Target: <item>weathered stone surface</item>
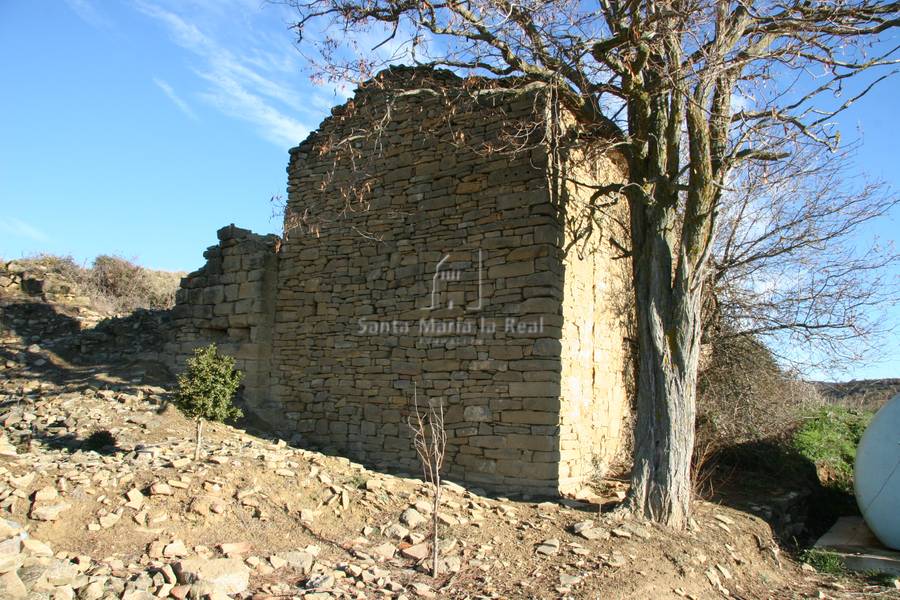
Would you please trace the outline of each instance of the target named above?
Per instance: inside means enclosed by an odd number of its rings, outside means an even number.
[[[54,521],[58,519],[63,512],[69,509],[71,505],[65,502],[55,503],[57,504],[45,505],[33,505],[29,515],[33,519],[43,521]]]
[[[400,521],[405,524],[414,529],[428,520],[414,508],[408,508],[400,515]]]
[[[560,546],[560,541],[554,538],[546,540],[537,546],[536,551],[539,554],[550,556],[555,555],[559,552]]]
[[[38,540],[31,538],[22,539],[22,547],[25,552],[32,556],[45,557],[49,557],[53,556],[53,551],[48,545]]]
[[[27,598],[28,592],[24,584],[20,579],[15,571],[11,571],[6,573],[0,574],[0,598],[15,600]]]
[[[149,491],[151,496],[169,496],[174,494],[174,491],[170,485],[164,482],[156,482],[152,484]]]
[[[241,555],[249,553],[251,548],[249,542],[235,542],[233,543],[223,543],[219,545],[219,547],[223,554],[230,556],[233,555]]]
[[[33,498],[35,502],[48,502],[54,500],[59,496],[58,492],[55,487],[50,486],[46,486],[35,492]]]
[[[396,554],[397,548],[393,544],[387,543],[383,543],[371,549],[372,554],[377,558],[383,560],[387,560],[391,558]]]
[[[310,572],[315,561],[315,557],[308,552],[302,551],[289,551],[278,555],[287,565],[304,573],[308,573]]]
[[[401,553],[404,557],[416,560],[422,560],[426,558],[430,555],[430,544],[424,542],[402,549]]]
[[[175,540],[170,543],[165,545],[162,554],[166,557],[171,558],[187,556],[190,552],[182,540]]]
[[[393,538],[402,539],[409,535],[409,530],[401,525],[396,523],[394,523],[386,528],[384,531],[385,536]]]
[[[60,560],[53,560],[43,574],[44,579],[52,586],[63,586],[70,585],[79,577],[80,573],[76,565]]]
[[[34,480],[36,476],[34,472],[30,472],[19,477],[15,477],[10,479],[10,483],[14,488],[22,490],[27,489],[31,485]]]
[[[143,493],[139,490],[135,488],[128,491],[126,494],[128,501],[125,505],[136,510],[140,510],[142,507],[145,500]]]
[[[204,584],[209,585],[227,594],[239,594],[246,590],[249,583],[249,570],[240,559],[208,559],[195,558],[180,561],[173,566],[175,572],[180,582],[186,584]]]

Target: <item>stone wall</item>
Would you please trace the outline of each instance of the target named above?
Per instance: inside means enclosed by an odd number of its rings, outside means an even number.
[[[591,216],[593,231],[585,238],[578,238],[577,232],[583,232],[586,224],[585,214],[577,212],[590,201],[594,189],[574,182],[608,183],[624,176],[624,167],[619,160],[607,156],[571,157],[570,170],[577,173],[568,173],[563,207],[579,207],[569,211],[564,243],[571,248],[564,258],[565,284],[562,306],[564,319],[561,356],[563,386],[561,392],[560,489],[578,488],[583,481],[603,472],[616,457],[620,449],[629,412],[626,370],[630,365],[626,340],[632,305],[629,282],[630,262],[613,249],[609,239],[622,236],[622,223],[629,223],[622,207]]]
[[[91,306],[91,299],[84,295],[75,283],[45,267],[43,268],[34,261],[15,261],[5,262],[0,259],[0,297],[11,299],[36,299],[42,302],[54,304],[61,304],[72,307],[82,307],[87,311]],[[100,318],[98,314],[96,321]]]
[[[97,306],[95,300],[83,293],[85,273],[68,260],[51,257],[5,262],[0,261],[0,346],[12,347],[24,341],[71,364],[78,365],[101,365],[163,361],[165,345],[170,336],[169,311],[139,308],[124,316],[116,316],[108,306]],[[39,367],[40,353],[28,352]]]
[[[217,343],[221,351],[236,358],[237,367],[244,372],[242,397],[250,412],[259,417],[276,423],[281,408],[271,403],[269,376],[272,346],[272,328],[275,316],[275,294],[278,264],[277,255],[280,239],[273,235],[262,236],[230,225],[216,232],[220,243],[204,251],[206,263],[202,268],[186,276],[176,297],[176,306],[173,311],[173,338],[168,348],[169,364],[176,370],[182,370],[185,361],[196,347],[212,342]]]
[[[303,215],[303,221],[286,240],[280,257],[273,380],[287,416],[309,440],[372,463],[417,469],[407,422],[414,394],[420,402],[443,403],[449,437],[447,476],[496,489],[557,493],[562,483],[578,482],[589,470],[595,453],[608,454],[618,445],[618,424],[593,425],[591,413],[600,406],[605,416],[621,420],[620,395],[609,390],[621,387],[621,332],[615,325],[606,328],[599,290],[605,264],[594,256],[579,265],[563,256],[564,222],[550,195],[546,155],[540,150],[486,153],[477,149],[506,143],[496,113],[510,121],[534,119],[535,97],[496,96],[487,109],[456,110],[452,123],[440,120],[445,110],[441,94],[424,91],[458,84],[449,74],[418,81],[416,73],[404,72],[392,84],[361,91],[291,154],[287,227],[297,224],[290,215]],[[589,323],[576,353],[561,353],[565,312]],[[461,277],[435,296],[432,289],[447,266]],[[589,427],[561,421],[562,403],[568,402],[567,415],[586,417]],[[586,296],[594,303],[599,304],[588,316],[580,312]],[[392,115],[384,128],[373,135],[370,124],[382,122],[385,114]],[[353,152],[342,150],[345,136],[352,136]],[[366,191],[360,207],[353,204],[358,190]],[[447,324],[441,336],[432,323]]]
[[[611,306],[620,304],[622,262],[612,262],[609,244],[602,236],[573,254],[564,252],[573,234],[567,230],[566,200],[586,192],[555,185],[547,154],[535,140],[544,134],[540,96],[474,90],[449,73],[394,68],[360,90],[290,154],[284,242],[230,227],[220,232],[220,244],[206,251],[207,266],[187,278],[177,300],[181,329],[174,356],[182,357],[197,344],[216,339],[247,373],[246,409],[278,429],[296,432],[306,441],[378,467],[419,472],[408,423],[415,402],[443,406],[448,437],[445,477],[496,491],[553,494],[579,486],[596,463],[617,451],[626,403],[623,382],[623,319]],[[604,158],[586,176],[604,181],[621,176],[621,166]]]

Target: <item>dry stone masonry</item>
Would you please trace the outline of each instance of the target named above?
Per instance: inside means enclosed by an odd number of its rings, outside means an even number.
[[[216,340],[246,371],[245,409],[274,427],[298,432],[305,440],[374,465],[411,470],[419,469],[407,423],[413,403],[443,405],[448,437],[446,476],[481,488],[549,495],[574,489],[619,450],[627,411],[625,342],[628,310],[627,260],[617,260],[605,234],[581,240],[578,207],[587,203],[592,190],[581,183],[603,183],[623,177],[621,162],[607,155],[580,162],[548,155],[545,144],[532,143],[546,132],[540,93],[508,94],[445,72],[393,68],[357,90],[355,97],[335,110],[308,139],[291,151],[284,240],[228,226],[219,232],[219,244],[206,251],[206,266],[186,278],[177,299],[173,359],[180,364],[194,346]]]
[[[219,244],[208,248],[204,255],[207,261],[201,269],[185,278],[176,296],[176,305],[173,312],[175,348],[180,351],[174,364],[182,363],[191,347],[215,341],[222,352],[235,357],[244,375],[244,397],[254,414],[265,413],[270,392],[268,378],[272,356],[272,328],[276,311],[275,298],[279,238],[273,235],[261,236],[231,225],[217,231]],[[278,405],[271,405],[271,417],[278,413]]]

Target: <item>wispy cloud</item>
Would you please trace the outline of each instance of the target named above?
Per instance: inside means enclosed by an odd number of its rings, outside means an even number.
[[[164,80],[157,78],[153,78],[153,81],[176,106],[181,111],[187,116],[193,120],[197,120],[197,116],[189,105],[181,97],[177,95],[173,88]]]
[[[25,222],[13,217],[0,219],[0,231],[8,235],[28,239],[39,242],[46,242],[50,241],[49,236],[37,228],[32,226]]]
[[[138,0],[135,5],[143,13],[164,23],[172,36],[175,42],[185,48],[200,54],[208,54],[216,49],[216,44],[204,34],[200,30],[197,26],[187,21],[176,14],[153,4]]]
[[[109,29],[113,28],[113,23],[106,15],[102,14],[96,6],[89,0],[64,0],[70,9],[78,15],[83,20],[89,24],[99,29]]]
[[[198,16],[191,17],[183,12],[185,4],[178,4],[180,12],[143,0],[137,0],[135,5],[139,11],[163,24],[174,42],[200,59],[201,63],[194,70],[207,87],[199,96],[224,114],[253,124],[262,137],[282,147],[295,145],[308,135],[309,127],[296,114],[301,113],[317,120],[321,110],[304,99],[308,94],[303,94],[292,86],[277,80],[278,76],[296,72],[291,69],[293,58],[273,44],[264,49],[229,37],[228,46],[219,43],[212,26],[201,25],[202,19]],[[165,82],[155,81],[180,108],[177,98]],[[203,2],[193,5],[193,9],[203,9]],[[215,13],[209,18],[219,18]]]
[[[224,113],[234,117],[248,120],[256,124],[265,138],[282,147],[295,145],[304,139],[309,133],[309,129],[305,125],[281,112],[269,104],[261,97],[248,91],[234,79],[222,74],[211,73],[203,76],[213,84],[213,91],[202,94],[205,99]]]

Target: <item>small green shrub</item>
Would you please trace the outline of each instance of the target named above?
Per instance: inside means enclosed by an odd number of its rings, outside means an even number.
[[[235,361],[233,357],[220,354],[215,344],[195,349],[194,356],[188,359],[186,371],[178,377],[179,388],[175,400],[176,406],[188,417],[195,420],[197,425],[197,444],[195,452],[195,460],[199,459],[202,433],[202,422],[206,420],[219,422],[240,417],[244,413],[238,408],[233,406],[232,401],[244,374],[235,369]]]
[[[862,436],[873,415],[869,412],[852,410],[838,406],[826,406],[818,409],[805,418],[793,437],[793,443],[798,452],[811,462],[815,464],[823,485],[831,486],[849,492],[853,490],[853,473],[856,450]]]

